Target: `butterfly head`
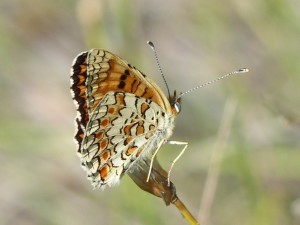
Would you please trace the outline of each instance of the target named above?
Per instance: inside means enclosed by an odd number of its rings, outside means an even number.
[[[175,89],[174,93],[175,94],[169,97],[169,101],[170,103],[174,114],[176,114],[176,115],[180,113],[181,109],[181,99],[180,94],[178,98],[177,94]]]

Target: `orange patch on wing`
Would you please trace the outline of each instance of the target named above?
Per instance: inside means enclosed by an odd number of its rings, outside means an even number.
[[[106,151],[102,153],[102,157],[106,162],[107,160],[110,156],[110,152],[108,151]]]
[[[84,138],[84,134],[83,133],[78,136],[82,139]]]
[[[116,105],[125,105],[124,96],[120,94],[118,95],[117,96],[116,101],[117,101]]]
[[[103,119],[100,124],[102,127],[106,127],[109,123],[109,119]]]
[[[153,90],[152,89],[148,89],[147,93],[144,95],[145,98],[153,100],[153,98],[155,94]]]
[[[80,70],[81,68],[80,73],[85,73],[86,71],[86,65],[80,65]]]
[[[112,107],[111,106],[108,110],[108,111],[109,114],[113,114],[115,111],[116,110]]]
[[[100,149],[102,150],[106,148],[107,147],[108,141],[106,138],[104,141],[103,139],[100,143]]]
[[[126,155],[131,155],[135,152],[138,147],[136,146],[134,146],[130,148],[126,151]]]
[[[109,167],[108,166],[104,166],[100,171],[100,175],[103,181],[105,179],[109,171]]]
[[[86,77],[83,75],[82,76],[82,72],[79,72],[81,73],[77,76],[79,80],[78,84],[85,84]],[[84,72],[85,72],[85,71],[84,70]]]
[[[79,88],[80,91],[79,96],[81,96],[85,95],[85,93],[86,89]]]
[[[144,133],[144,129],[143,125],[138,125],[137,128],[137,135],[140,135]]]
[[[102,139],[104,135],[104,132],[100,131],[102,132],[97,133],[95,139]],[[84,136],[84,135],[83,134],[83,136]]]
[[[124,131],[125,135],[130,136],[131,134],[130,129],[131,131],[132,125],[128,125],[124,127]]]
[[[151,88],[147,88],[147,86],[143,83],[141,83],[138,88],[136,92],[135,93],[137,96],[141,96],[147,99],[149,99],[153,100],[152,98],[154,97],[154,93],[152,89]]]
[[[144,102],[141,106],[141,112],[143,115],[148,108],[149,110],[149,105],[145,103]]]
[[[131,89],[132,93],[136,93],[137,90],[139,86],[140,82],[141,81],[132,78],[128,79],[127,77],[128,83],[130,79],[131,87]]]
[[[127,136],[126,141],[127,144],[131,142],[133,139],[132,137],[128,137]]]

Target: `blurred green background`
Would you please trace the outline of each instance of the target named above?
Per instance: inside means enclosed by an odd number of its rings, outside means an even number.
[[[207,1],[159,0],[150,1],[116,0],[105,1],[95,0],[1,0],[0,5],[0,164],[0,224],[32,225],[36,224],[55,225],[99,224],[112,225],[118,224],[143,225],[162,224],[166,225],[187,224],[174,206],[166,207],[162,200],[140,190],[126,175],[123,179],[120,186],[103,191],[93,190],[80,167],[73,141],[75,109],[69,91],[69,73],[73,58],[80,52],[93,48],[103,48],[118,54],[154,79],[161,87],[165,88],[152,52],[145,42],[150,39],[156,44],[161,64],[171,90],[183,91],[216,78],[220,75],[242,67],[249,67],[251,71],[245,75],[238,75],[187,95],[183,99],[183,109],[177,120],[172,140],[190,142],[189,148],[175,166],[171,178],[175,184],[179,195],[194,215],[198,218],[205,183],[212,153],[221,121],[225,117],[224,108],[229,99],[237,103],[232,125],[227,128],[231,134],[225,143],[216,192],[204,225],[242,225],[300,225],[300,21],[300,2],[293,0],[276,0],[272,1],[254,0]],[[165,146],[158,154],[165,168],[181,149],[175,146]]]

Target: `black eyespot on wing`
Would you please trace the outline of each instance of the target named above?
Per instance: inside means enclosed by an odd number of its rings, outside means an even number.
[[[118,86],[118,88],[123,89],[125,87],[125,83],[122,79],[122,82],[121,80]]]
[[[122,81],[126,80],[127,76],[124,74],[123,75],[122,74],[120,78]]]
[[[130,75],[130,73],[128,69],[126,69],[124,73],[126,76]]]

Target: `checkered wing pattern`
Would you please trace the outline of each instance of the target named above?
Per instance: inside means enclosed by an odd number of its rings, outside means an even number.
[[[79,54],[74,60],[71,72],[71,93],[77,109],[77,115],[75,120],[77,128],[75,136],[75,140],[78,145],[78,153],[83,167],[87,172],[88,177],[91,181],[93,186],[103,188],[117,184],[124,173],[134,167],[140,158],[149,157],[162,143],[168,139],[172,132],[173,124],[176,114],[174,109],[159,87],[150,79],[134,67],[114,54],[107,51],[96,49]]]

